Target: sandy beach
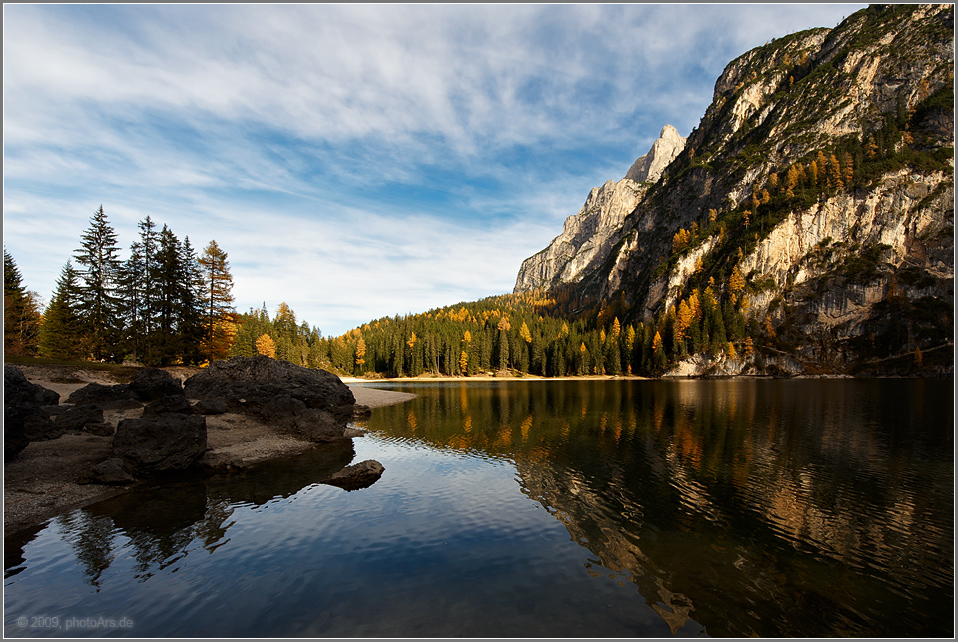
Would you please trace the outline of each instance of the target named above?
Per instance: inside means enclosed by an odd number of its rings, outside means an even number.
[[[112,436],[66,434],[56,439],[31,442],[16,459],[4,465],[4,532],[6,536],[42,522],[64,512],[85,506],[129,491],[128,487],[79,483],[92,467],[112,455]],[[264,424],[244,415],[228,414],[207,416],[207,437],[209,450],[200,461],[201,467],[214,472],[227,472],[244,469],[274,457],[302,452],[314,445],[310,442],[275,432]],[[106,371],[65,366],[17,365],[29,381],[59,393],[61,404],[75,391],[93,382],[105,385],[124,383]],[[371,408],[405,402],[416,396],[412,394],[351,385],[357,403]],[[142,410],[104,410],[104,421],[115,427],[122,419],[140,417]],[[173,376],[184,380],[199,370],[190,368],[167,368]],[[362,436],[362,421],[348,428],[350,436]]]

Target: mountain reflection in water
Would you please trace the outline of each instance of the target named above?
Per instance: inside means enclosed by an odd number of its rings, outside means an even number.
[[[953,608],[953,423],[951,381],[717,380],[713,381],[525,381],[398,386],[422,396],[408,405],[382,409],[369,424],[396,438],[513,460],[523,492],[555,515],[575,541],[595,555],[585,565],[633,584],[676,634],[692,616],[714,636],[951,635]]]
[[[708,635],[726,637],[949,637],[953,635],[953,381],[906,380],[521,381],[375,384],[420,395],[408,403],[375,409],[365,424],[371,434],[274,461],[245,474],[162,482],[66,515],[5,541],[5,634],[56,637],[65,631],[21,626],[36,616],[125,616],[136,624],[131,630],[74,630],[67,635],[153,637],[644,637]],[[376,484],[353,494],[319,483],[354,459],[382,460],[387,472]]]

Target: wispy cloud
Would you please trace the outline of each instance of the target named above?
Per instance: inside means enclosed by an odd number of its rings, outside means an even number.
[[[698,123],[724,65],[749,48],[802,28],[834,25],[859,6],[824,5],[4,5],[4,240],[31,286],[46,296],[93,212],[102,202],[126,247],[135,239],[137,221],[149,214],[200,247],[213,238],[231,254],[239,309],[286,300],[301,317],[335,334],[367,320],[510,291],[521,260],[540,249],[560,231],[562,219],[578,210],[592,186],[620,177],[669,122],[685,134]]]

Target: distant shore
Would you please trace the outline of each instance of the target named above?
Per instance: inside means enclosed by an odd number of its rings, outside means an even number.
[[[481,375],[470,376],[424,375],[415,377],[381,378],[340,377],[342,381],[348,385],[353,384],[400,383],[408,382],[412,383],[425,382],[461,382],[466,383],[471,382],[494,381],[573,381],[580,380],[584,381],[625,380],[654,380],[654,378],[630,375],[584,375],[560,377],[545,377],[527,374],[522,376],[503,376]],[[357,403],[361,403],[357,398]]]

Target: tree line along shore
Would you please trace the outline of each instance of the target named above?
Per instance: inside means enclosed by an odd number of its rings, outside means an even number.
[[[266,305],[241,314],[235,310],[228,254],[213,240],[198,254],[188,236],[181,241],[167,225],[160,226],[148,216],[138,224],[139,234],[122,260],[116,234],[102,206],[93,215],[73,256],[65,262],[49,304],[41,312],[40,295],[28,290],[13,257],[4,249],[5,356],[36,357],[62,361],[92,361],[153,366],[201,366],[216,360],[261,354],[306,367],[326,369],[341,376],[367,378],[518,376],[555,377],[590,376],[660,376],[681,361],[699,354],[714,360],[746,359],[762,370],[766,356],[791,352],[768,321],[750,314],[749,297],[755,287],[734,268],[723,283],[708,279],[652,322],[621,323],[630,316],[620,302],[585,299],[570,285],[549,290],[500,295],[414,314],[379,318],[337,337],[323,336],[319,329],[300,319],[284,301],[271,317]],[[906,356],[913,368],[923,365],[920,350]]]

